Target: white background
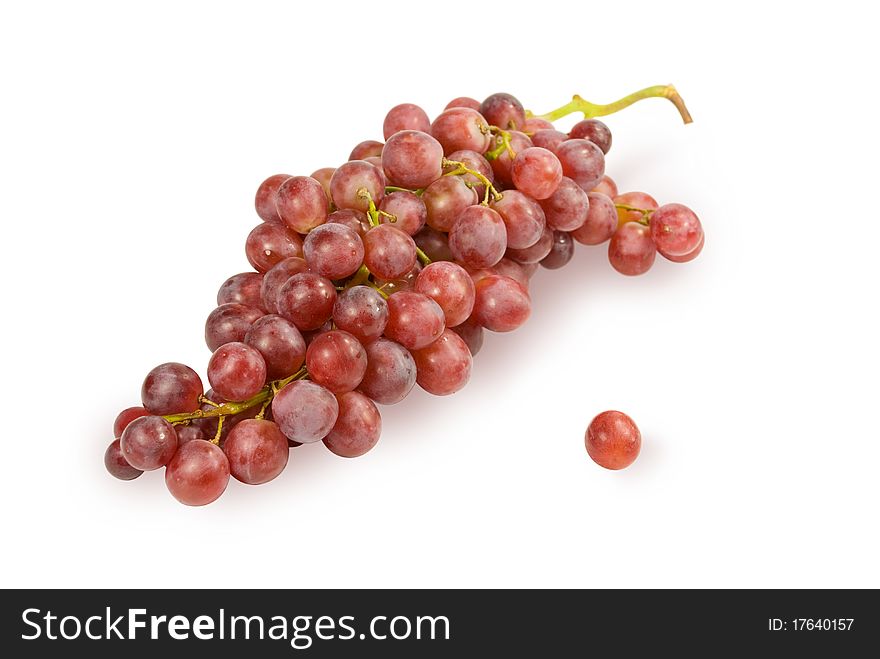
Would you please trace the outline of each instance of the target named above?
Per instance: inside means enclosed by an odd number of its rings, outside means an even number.
[[[2,249],[2,551],[2,586],[227,586],[878,587],[878,320],[877,106],[874,33],[860,3],[741,3],[726,9],[711,3],[505,3],[503,10],[468,2],[319,3],[5,3],[0,13]],[[256,489],[232,481],[222,500],[204,509],[182,507],[165,491],[161,470],[124,484],[106,475],[101,458],[117,411],[138,402],[141,379],[158,362],[183,361],[204,372],[203,322],[225,277],[248,268],[242,243],[257,219],[251,203],[257,183],[272,173],[303,174],[344,161],[357,141],[380,138],[384,113],[397,102],[418,102],[433,116],[454,96],[510,91],[541,113],[577,94],[605,103],[646,85],[675,82],[696,119],[686,128],[667,101],[646,101],[606,120],[615,134],[607,168],[620,186],[691,205],[703,219],[708,241],[700,260],[682,266],[659,260],[647,276],[625,279],[609,267],[604,248],[579,248],[569,268],[535,276],[532,320],[514,334],[488,336],[467,389],[442,400],[417,391],[399,406],[383,408],[384,434],[377,448],[362,459],[343,461],[317,445],[296,450],[283,477]],[[643,430],[643,454],[628,471],[609,473],[587,459],[582,436],[593,415],[610,407],[627,411]]]

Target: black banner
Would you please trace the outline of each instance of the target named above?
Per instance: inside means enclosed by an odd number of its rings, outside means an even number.
[[[159,590],[3,590],[0,623],[4,656],[58,656],[70,652],[83,652],[90,657],[148,656],[193,657],[195,652],[216,651],[221,645],[259,657],[322,657],[326,656],[447,657],[484,650],[494,656],[558,656],[602,651],[625,657],[646,646],[659,652],[710,657],[733,652],[798,652],[800,656],[863,656],[876,653],[880,632],[880,602],[877,591],[811,590],[494,590],[283,590],[263,591],[245,590],[181,591]]]

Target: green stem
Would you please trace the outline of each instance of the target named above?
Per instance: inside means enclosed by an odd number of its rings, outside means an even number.
[[[674,86],[670,84],[652,86],[633,93],[612,103],[602,105],[589,102],[576,94],[569,103],[542,115],[527,114],[552,122],[575,112],[582,112],[585,119],[609,115],[617,112],[641,100],[649,98],[665,98],[672,102],[678,110],[685,124],[692,123],[692,118],[682,98]]]
[[[417,256],[422,265],[425,266],[429,265],[433,262],[431,260],[423,250],[416,245],[416,250]]]
[[[493,135],[497,145],[496,148],[489,151],[484,154],[485,158],[490,161],[498,158],[506,151],[512,161],[516,157],[516,153],[512,147],[511,142],[511,133],[507,131],[491,125],[489,129]]]
[[[397,186],[386,186],[385,189],[386,193],[390,193],[399,191],[403,191],[410,192],[417,195],[417,196],[421,196],[424,192],[424,188],[411,189]]]
[[[628,204],[616,203],[614,208],[621,210],[637,212],[641,213],[642,217],[639,222],[647,226],[650,224],[650,218],[654,211],[653,209],[645,209],[629,205]]]
[[[456,168],[451,171],[444,173],[444,176],[458,176],[468,174],[473,176],[485,187],[486,191],[482,205],[488,205],[490,193],[494,201],[502,199],[502,194],[497,190],[489,179],[479,171],[469,168],[464,162],[460,161],[450,160],[443,158],[442,167],[445,168],[450,166]]]

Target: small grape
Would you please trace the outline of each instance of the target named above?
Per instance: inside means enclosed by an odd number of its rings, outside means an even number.
[[[599,120],[593,119],[589,119],[580,121],[574,125],[569,133],[569,137],[573,139],[585,139],[594,143],[602,150],[603,154],[607,154],[611,147],[612,139],[612,135],[608,126]]]
[[[507,228],[501,216],[495,209],[480,205],[467,207],[459,214],[448,235],[449,250],[454,258],[469,268],[479,269],[493,266],[503,257],[507,246]]]
[[[335,170],[333,167],[325,167],[317,170],[309,176],[320,183],[325,193],[329,213],[329,206],[331,201],[330,186],[330,181]]]
[[[685,255],[679,256],[675,256],[664,254],[662,251],[658,250],[659,253],[667,259],[676,263],[681,263],[688,262],[696,258],[702,250],[704,245],[704,237],[702,237],[700,241],[693,251]]]
[[[311,380],[336,394],[354,390],[361,382],[367,367],[367,355],[361,343],[352,335],[342,330],[331,330],[315,338],[308,347],[306,355],[306,366]]]
[[[384,215],[378,216],[381,223],[392,223],[397,228],[411,236],[417,234],[425,225],[427,218],[427,210],[423,201],[418,195],[408,191],[396,191],[385,196],[377,208],[382,211],[395,217],[393,223],[390,218]]]
[[[302,257],[290,257],[279,262],[264,274],[261,289],[262,307],[271,313],[278,313],[277,296],[280,289],[291,277],[302,272],[308,271],[308,265]]]
[[[261,219],[267,222],[282,222],[281,217],[278,215],[275,204],[278,190],[282,183],[291,177],[286,174],[277,174],[269,177],[261,183],[257,190],[255,197],[255,208],[258,215]]]
[[[433,299],[420,293],[405,291],[393,294],[388,300],[389,316],[384,335],[411,350],[422,349],[437,339],[442,333],[445,326],[445,320],[442,309]]]
[[[281,260],[291,257],[302,256],[302,239],[299,234],[282,224],[276,223],[261,223],[252,230],[246,239],[245,250],[248,261],[258,272],[265,273]]]
[[[640,275],[648,271],[654,262],[656,254],[656,248],[652,239],[650,228],[637,222],[628,222],[616,230],[609,243],[608,256],[612,266],[622,274],[632,276]]]
[[[603,177],[594,189],[593,192],[601,193],[612,199],[619,194],[618,188],[615,181],[609,175],[603,175]]]
[[[188,425],[179,425],[175,427],[178,439],[178,448],[189,441],[198,440],[206,440],[206,435],[202,426],[193,425],[192,423]]]
[[[411,236],[391,224],[381,224],[368,231],[363,240],[364,253],[363,260],[364,265],[377,277],[384,280],[394,280],[403,276],[413,268],[416,262],[417,255],[415,242]]]
[[[475,356],[481,349],[483,342],[484,331],[482,326],[471,317],[463,323],[449,329],[459,335],[465,342],[472,356]]]
[[[369,220],[366,213],[352,209],[343,209],[332,212],[328,217],[327,224],[333,223],[345,226],[353,230],[362,238],[371,227]],[[387,199],[386,197],[383,202]]]
[[[292,231],[303,234],[325,222],[328,214],[328,206],[326,194],[321,183],[313,178],[304,176],[296,176],[286,179],[279,188],[276,199],[276,209],[281,219]],[[288,254],[284,256],[297,256],[301,254]]]
[[[177,451],[178,441],[174,427],[161,416],[145,416],[134,420],[125,428],[120,439],[120,446],[125,460],[134,468],[143,471],[155,470],[167,464]]]
[[[442,175],[443,147],[435,138],[425,132],[406,130],[393,134],[386,143],[382,155],[383,169],[389,183],[393,185],[412,189],[425,188]]]
[[[583,139],[569,139],[561,144],[558,148],[556,154],[562,164],[563,174],[573,180],[586,191],[592,190],[601,180],[604,173],[605,164],[604,155],[599,147],[591,141]]]
[[[590,201],[587,193],[571,179],[567,177],[563,177],[554,193],[547,198],[539,202],[545,214],[547,227],[561,231],[573,231],[582,226],[587,219],[590,206]]]
[[[336,327],[351,334],[364,345],[376,340],[381,336],[387,323],[388,315],[388,305],[380,293],[372,287],[360,285],[352,287],[340,292],[333,309],[332,317]]]
[[[362,212],[368,212],[370,199],[361,193],[364,189],[374,203],[379,204],[384,196],[386,183],[385,176],[382,170],[362,160],[354,160],[345,163],[335,170],[330,182],[331,196],[336,208],[358,210]]]
[[[508,130],[524,129],[525,121],[525,113],[522,103],[512,95],[507,93],[495,93],[486,98],[480,106],[480,113],[491,125]]]
[[[351,152],[348,159],[349,161],[360,160],[364,160],[369,157],[381,157],[384,146],[383,142],[372,140],[367,140],[359,143]]]
[[[475,99],[468,97],[457,97],[448,103],[444,109],[447,110],[458,107],[463,107],[478,111],[479,111],[481,103]]]
[[[143,471],[133,467],[128,463],[123,454],[120,444],[120,439],[116,438],[107,448],[104,455],[104,463],[107,470],[112,476],[120,480],[133,480],[141,475]]]
[[[532,142],[534,146],[543,148],[548,150],[555,154],[561,144],[568,139],[568,135],[555,129],[541,129],[535,132],[531,137]]]
[[[700,221],[694,212],[682,204],[673,203],[660,206],[650,217],[651,236],[660,254],[676,257],[685,256],[691,254],[703,240],[703,231]]]
[[[511,169],[511,178],[513,183],[519,190],[537,200],[547,199],[556,191],[563,177],[562,168],[559,160],[551,151],[538,147],[530,147],[518,153],[512,162]]]
[[[574,243],[569,233],[562,231],[554,231],[551,251],[545,258],[540,261],[540,265],[548,269],[553,270],[564,267],[572,258],[574,253]]]
[[[589,205],[586,219],[581,226],[571,231],[571,236],[578,242],[585,245],[598,245],[610,239],[618,227],[618,212],[613,201],[603,193],[592,192],[588,194]]]
[[[431,126],[431,134],[442,146],[444,154],[448,154],[465,149],[474,151],[482,154],[489,148],[490,140],[489,126],[486,120],[478,111],[465,107],[456,107],[444,111],[435,119]]]
[[[244,337],[244,343],[258,350],[264,359],[266,366],[266,376],[268,380],[276,380],[295,374],[305,361],[306,345],[303,336],[292,322],[278,315],[267,315],[255,322]]]
[[[553,129],[553,124],[547,120],[537,117],[528,117],[520,129],[527,134],[531,133],[535,133],[540,130]]]
[[[424,110],[419,106],[409,103],[405,103],[396,106],[391,109],[386,116],[383,123],[383,133],[386,140],[396,133],[405,130],[414,130],[429,133],[431,128],[430,120]]]
[[[429,185],[425,190],[422,197],[427,213],[427,224],[436,230],[448,232],[458,217],[465,209],[478,203],[477,194],[474,189],[468,187],[465,181],[460,176],[443,176]]]
[[[183,445],[177,452],[167,466],[165,474],[166,485],[171,494],[181,503],[191,506],[200,506],[208,504],[220,497],[225,490],[228,483],[230,473],[228,460],[222,450],[217,446],[205,440],[194,440]]]
[[[598,415],[591,421],[585,434],[585,443],[586,449],[591,459],[601,466],[611,470],[618,470],[629,466],[639,455],[641,444],[641,435],[637,426],[630,417],[620,411],[607,411]]]
[[[260,419],[247,419],[237,424],[229,434],[222,449],[228,460],[230,474],[241,482],[252,485],[263,484],[276,478],[285,468],[289,459],[288,441],[276,423]]]
[[[553,230],[546,227],[538,241],[533,245],[527,248],[521,249],[508,249],[506,255],[509,258],[521,264],[538,263],[546,257],[552,249],[553,243]]]
[[[457,264],[450,262],[439,262],[429,264],[418,275],[415,285],[415,291],[431,297],[443,310],[446,326],[451,327],[457,325],[466,320],[471,314],[474,304],[475,291],[473,281],[467,271]]]
[[[360,236],[354,229],[339,223],[326,223],[314,229],[306,236],[303,247],[304,256],[309,268],[320,275],[330,279],[344,279],[355,273],[363,262],[365,248]]]
[[[542,236],[546,222],[543,209],[537,202],[521,192],[514,190],[504,191],[503,198],[492,203],[491,207],[498,212],[505,224],[507,233],[507,244],[509,248],[522,249],[534,245]]]
[[[354,390],[337,396],[339,407],[338,417],[333,428],[323,441],[326,447],[333,453],[342,457],[352,458],[361,456],[375,446],[379,439],[381,432],[381,415],[372,400],[362,393]]]
[[[367,368],[359,387],[361,391],[378,403],[388,405],[398,403],[407,396],[416,382],[416,365],[411,353],[398,343],[385,338],[381,338],[365,346],[368,360]]]
[[[315,273],[309,272],[302,272],[288,279],[278,292],[276,300],[279,314],[292,322],[302,331],[314,330],[319,328],[330,319],[337,297],[337,293],[332,281]]]
[[[217,295],[217,306],[232,303],[242,304],[261,309],[263,305],[261,294],[261,288],[264,274],[253,272],[247,272],[230,276],[221,286]]]
[[[150,413],[143,407],[129,407],[120,412],[114,421],[113,430],[113,435],[116,439],[120,438],[125,428],[134,420],[143,416],[146,416]]]
[[[441,261],[450,261],[454,259],[448,244],[448,239],[447,234],[434,229],[429,226],[426,226],[413,237],[416,244],[429,258],[432,262]]]
[[[266,363],[259,351],[245,343],[234,342],[223,345],[214,352],[209,362],[207,373],[212,389],[225,399],[232,401],[245,401],[260,392],[266,381]]]
[[[339,408],[337,400],[329,390],[313,382],[302,380],[296,380],[283,387],[274,398],[272,404],[272,416],[284,435],[289,439],[302,443],[311,443],[319,441],[329,433],[336,421]]]
[[[189,367],[179,363],[172,362],[159,365],[150,371],[143,382],[141,393],[143,405],[150,414],[161,415],[192,411],[198,408],[200,397],[203,393],[203,385],[197,373]]]
[[[497,332],[508,332],[516,329],[526,322],[530,314],[531,306],[528,292],[517,281],[505,276],[493,275],[483,279],[476,283],[476,298],[473,316],[476,321],[485,328]]]
[[[529,264],[521,263],[505,257],[497,263],[489,274],[496,274],[506,276],[511,278],[518,282],[524,289],[528,290],[530,276],[529,271]]]
[[[436,340],[424,348],[412,352],[417,366],[417,382],[425,390],[434,395],[443,396],[457,392],[469,381],[472,365],[472,356],[466,343],[458,334],[448,329]]]
[[[256,320],[265,314],[259,309],[239,304],[230,303],[219,306],[210,313],[205,323],[205,338],[207,346],[212,352],[224,344],[235,341],[242,341],[247,332]]]

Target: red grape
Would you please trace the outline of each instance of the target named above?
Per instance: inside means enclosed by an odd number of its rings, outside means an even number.
[[[117,439],[121,437],[122,433],[127,425],[137,418],[148,415],[150,413],[143,407],[129,407],[120,412],[114,421],[113,430],[113,436]]]
[[[410,103],[405,103],[396,106],[391,109],[386,116],[383,123],[383,133],[386,140],[396,133],[405,130],[414,130],[427,133],[430,132],[431,124],[427,115],[421,107]]]
[[[454,258],[450,250],[446,233],[441,232],[434,229],[429,226],[424,226],[414,237],[417,246],[428,256],[431,261],[448,261]]]
[[[553,129],[553,124],[547,120],[537,117],[528,117],[519,129],[526,133],[535,133],[540,130]]]
[[[359,143],[351,152],[348,159],[349,161],[358,160],[364,160],[369,157],[381,157],[384,146],[384,143],[373,140],[367,140]]]
[[[381,223],[392,223],[397,228],[411,236],[419,232],[425,224],[427,217],[427,210],[423,201],[418,195],[408,191],[396,191],[385,196],[379,206],[379,210],[394,216],[394,221],[384,215],[378,216]]]
[[[353,390],[360,384],[367,367],[367,355],[361,343],[351,334],[342,330],[331,330],[315,338],[308,347],[306,355],[306,367],[311,379],[336,394]]]
[[[443,152],[447,154],[464,149],[484,153],[490,145],[490,139],[489,126],[484,117],[478,112],[472,109],[464,107],[457,107],[443,111],[434,121],[431,126],[431,135],[439,141],[443,148]]]
[[[125,460],[133,467],[142,471],[154,470],[167,464],[177,451],[178,441],[175,429],[170,423],[160,416],[145,416],[134,420],[125,428],[120,439],[120,446]]]
[[[562,164],[563,174],[573,180],[586,191],[592,190],[601,181],[605,166],[604,155],[599,147],[592,142],[582,139],[569,139],[561,144],[558,148],[556,154]]]
[[[257,308],[263,308],[261,290],[263,274],[254,272],[247,272],[234,275],[227,279],[221,286],[217,295],[217,306],[229,303],[236,303]]]
[[[345,163],[336,169],[331,179],[330,186],[332,199],[338,209],[351,209],[367,212],[369,208],[369,199],[361,195],[361,191],[365,190],[375,204],[379,204],[384,196],[386,183],[383,171],[373,165],[362,160],[354,160]]]
[[[521,264],[538,263],[550,253],[553,243],[553,230],[546,227],[538,241],[532,246],[522,249],[508,249],[506,253],[507,257]]]
[[[545,148],[555,154],[562,143],[569,138],[566,134],[553,129],[542,129],[535,132],[531,137],[532,143],[537,147]]]
[[[280,261],[289,257],[302,256],[302,238],[294,231],[279,223],[261,223],[252,230],[246,240],[245,250],[248,261],[258,272],[264,273]]]
[[[226,399],[232,401],[244,401],[256,395],[266,383],[266,366],[265,361],[259,351],[245,343],[234,342],[223,345],[214,352],[209,362],[207,372],[209,381],[213,390]]]
[[[389,184],[414,189],[426,187],[442,175],[443,147],[435,138],[425,132],[408,130],[396,133],[388,139],[383,150],[382,157],[383,168]]]
[[[272,404],[273,418],[287,438],[302,443],[312,443],[320,440],[329,433],[336,421],[338,413],[338,402],[334,395],[327,389],[313,382],[305,380],[296,380],[283,387],[274,398]]]
[[[276,298],[279,314],[291,321],[301,330],[314,330],[319,328],[331,317],[333,308],[337,298],[337,293],[332,281],[315,273],[303,272],[288,279],[279,291]]]
[[[656,254],[656,248],[652,239],[650,228],[637,222],[628,222],[616,230],[609,243],[608,256],[611,265],[622,274],[632,276],[643,274],[648,271],[654,262]]]
[[[461,213],[468,207],[478,203],[477,192],[473,189],[468,187],[465,181],[459,176],[443,176],[429,185],[425,190],[422,197],[427,213],[427,224],[436,230],[448,232]]]
[[[537,202],[521,192],[514,190],[504,191],[503,198],[492,203],[492,208],[499,213],[506,226],[508,248],[522,249],[535,244],[542,236],[545,226],[545,216],[542,208]]]
[[[323,441],[329,450],[338,456],[351,458],[361,456],[371,449],[377,443],[381,433],[381,415],[372,400],[362,393],[355,391],[351,391],[337,396],[339,411],[337,419],[333,428]]]
[[[660,206],[650,217],[651,236],[660,254],[676,257],[685,256],[693,252],[703,239],[703,231],[700,221],[694,212],[682,204],[673,203]]]
[[[193,411],[198,408],[199,398],[203,393],[203,385],[197,373],[186,365],[172,362],[159,365],[150,371],[143,382],[141,393],[143,405],[151,414],[162,415]]]
[[[310,269],[322,276],[332,279],[344,279],[355,273],[362,264],[364,257],[364,245],[359,235],[354,229],[339,223],[326,223],[314,229],[306,236],[303,247],[304,257]]]
[[[364,251],[363,260],[364,265],[377,277],[384,280],[393,280],[402,277],[414,267],[417,256],[415,243],[410,235],[390,224],[381,224],[368,231],[363,240]]]
[[[368,217],[364,212],[352,209],[345,209],[335,211],[328,216],[327,223],[329,224],[333,223],[343,225],[353,230],[362,238],[371,227]]]
[[[225,490],[229,480],[230,470],[227,458],[219,447],[205,440],[194,440],[183,445],[168,464],[165,474],[166,485],[171,494],[181,503],[191,506],[200,506],[208,504],[220,497]]]
[[[332,317],[336,327],[351,334],[365,345],[379,338],[384,331],[388,317],[388,305],[380,293],[370,286],[354,286],[339,293],[333,309]]]
[[[478,111],[481,105],[479,101],[470,97],[457,97],[448,103],[444,109],[446,110],[457,107],[466,107]]]
[[[521,152],[534,146],[532,140],[526,135],[518,131],[510,131],[510,149],[505,149],[494,159],[490,163],[496,180],[508,186],[513,184],[512,173],[512,164],[515,157]],[[492,146],[494,148],[502,144],[502,139],[499,135]],[[511,157],[510,150],[515,154]]]
[[[524,108],[520,101],[510,94],[506,93],[495,93],[486,98],[480,106],[480,112],[490,124],[508,130],[523,129],[526,120]]]
[[[641,443],[641,435],[637,426],[630,417],[620,411],[607,411],[598,415],[591,421],[585,434],[585,446],[590,457],[599,465],[611,470],[618,470],[629,466],[637,457],[640,451]]]
[[[296,176],[288,179],[280,186],[276,199],[276,209],[283,222],[293,231],[304,234],[313,228],[325,222],[328,214],[327,196],[321,183],[313,178],[304,176]]]
[[[588,194],[572,180],[563,176],[558,186],[552,195],[540,202],[546,218],[546,225],[552,229],[563,231],[574,231],[583,225],[587,218],[590,205]]]
[[[381,338],[365,346],[368,360],[367,369],[358,389],[378,403],[388,405],[399,402],[408,395],[416,381],[416,365],[411,353],[398,343],[385,338]]]
[[[535,199],[540,200],[550,197],[558,188],[563,176],[560,161],[551,151],[538,147],[530,147],[518,153],[511,166],[511,177],[514,184],[519,190]]]
[[[266,366],[266,376],[269,381],[284,378],[294,374],[301,367],[305,360],[306,344],[300,332],[292,322],[278,315],[267,315],[255,322],[245,336],[244,343],[258,350],[264,359]]]
[[[659,250],[657,251],[667,259],[676,263],[681,263],[688,262],[696,258],[702,250],[704,245],[704,235],[698,244],[694,249],[694,250],[687,254],[679,256],[674,256],[666,254]]]
[[[267,420],[247,419],[237,424],[229,434],[222,449],[228,460],[230,474],[241,482],[252,485],[262,484],[272,480],[280,474],[287,465],[289,457],[288,441],[276,423]]]
[[[472,356],[476,356],[482,346],[484,331],[482,326],[471,317],[463,323],[449,329],[457,334],[463,339],[469,350]]]
[[[424,348],[412,352],[417,366],[417,382],[425,390],[434,395],[449,395],[458,391],[469,381],[472,365],[472,356],[465,341],[456,333],[447,328],[437,340]]]
[[[476,298],[473,316],[476,321],[485,328],[497,332],[508,332],[516,329],[526,322],[530,314],[531,305],[528,293],[524,287],[509,277],[497,275],[493,275],[480,280],[476,285]]]
[[[333,167],[325,167],[317,170],[309,176],[320,183],[325,194],[329,211],[329,205],[331,201],[330,186],[330,181],[335,170]]]
[[[572,258],[574,253],[574,243],[569,233],[562,231],[554,231],[551,250],[547,256],[540,261],[540,265],[548,269],[553,270],[564,267]]]
[[[308,265],[302,257],[290,257],[279,262],[264,274],[261,289],[262,307],[271,313],[278,313],[277,296],[279,290],[287,280],[296,274],[308,271]]]
[[[659,206],[658,202],[651,196],[646,193],[638,191],[623,193],[613,198],[613,203],[618,204],[625,205],[644,210],[656,210]],[[644,214],[637,211],[622,209],[616,209],[618,217],[618,226],[622,226],[628,222],[637,222],[643,219]]]
[[[589,204],[585,222],[579,227],[571,231],[571,236],[580,243],[586,245],[597,245],[609,240],[617,228],[618,224],[617,210],[612,200],[602,193],[590,192],[588,196]]]
[[[259,309],[239,304],[230,303],[222,305],[213,310],[206,320],[205,331],[205,338],[207,346],[212,352],[225,343],[236,341],[242,341],[247,332],[255,321],[265,314]]]
[[[612,135],[610,130],[607,125],[600,121],[595,119],[585,119],[575,124],[569,132],[569,137],[573,139],[585,139],[594,143],[602,150],[603,154],[607,154],[611,148],[612,140]]]
[[[389,316],[385,331],[385,335],[410,350],[415,350],[425,347],[437,339],[442,333],[445,326],[445,320],[442,309],[434,300],[424,294],[406,291],[401,291],[391,296],[388,300]]]
[[[191,423],[190,425],[179,425],[175,427],[178,439],[178,448],[189,441],[206,439],[206,435],[202,426],[198,426]]]
[[[430,264],[421,271],[416,280],[415,291],[431,297],[443,310],[446,326],[451,327],[457,325],[465,321],[470,315],[473,309],[475,292],[473,280],[464,268],[452,262],[439,262]]]
[[[263,181],[258,188],[255,197],[255,208],[259,217],[265,221],[270,222],[281,222],[281,218],[277,212],[275,203],[278,190],[282,183],[290,177],[288,174],[276,174]]]
[[[112,476],[120,480],[133,480],[141,475],[143,471],[133,467],[128,463],[123,454],[120,444],[120,439],[116,438],[107,448],[104,455],[104,463],[107,470]]]
[[[612,199],[619,194],[618,188],[614,180],[606,174],[602,178],[593,191],[604,194]]]
[[[503,257],[507,246],[507,230],[501,215],[491,208],[481,205],[467,207],[459,216],[451,228],[448,238],[449,249],[454,258],[470,268],[478,269],[492,267]]]
[[[489,274],[496,274],[506,276],[511,278],[518,282],[524,289],[528,290],[530,275],[528,269],[530,264],[521,263],[505,257],[497,263]]]

